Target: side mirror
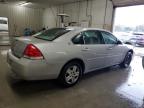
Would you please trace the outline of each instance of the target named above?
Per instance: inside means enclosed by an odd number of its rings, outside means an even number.
[[[131,45],[133,45],[133,43],[129,42],[124,42],[124,44]]]
[[[122,42],[118,40],[117,43],[118,44],[122,44]]]

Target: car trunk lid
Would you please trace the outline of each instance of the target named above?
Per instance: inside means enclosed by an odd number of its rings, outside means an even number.
[[[23,52],[24,54],[25,48],[26,48],[28,44],[34,44],[34,45],[46,42],[49,42],[44,40],[43,40],[35,38],[36,37],[21,37],[19,38],[15,38],[12,43],[11,48],[13,55],[19,58],[23,57]]]

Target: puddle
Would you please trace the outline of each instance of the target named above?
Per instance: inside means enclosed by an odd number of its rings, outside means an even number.
[[[135,58],[134,56],[133,62],[131,64],[131,72],[130,72],[126,82],[121,85],[121,86],[117,88],[116,92],[125,98],[129,99],[133,101],[139,105],[140,107],[143,106],[144,94],[144,70],[142,66],[142,58],[137,56]]]

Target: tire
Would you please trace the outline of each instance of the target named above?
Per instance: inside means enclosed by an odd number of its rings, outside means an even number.
[[[70,87],[76,84],[76,82],[77,84],[80,79],[82,75],[82,65],[81,67],[80,63],[76,62],[71,62],[67,64],[63,67],[63,68],[60,74],[58,80],[59,78],[60,83],[65,87]]]
[[[144,69],[144,55],[142,59],[142,65]]]
[[[22,81],[22,79],[20,79],[11,74],[8,74],[7,77],[9,83],[13,85],[14,84],[16,84]]]
[[[125,57],[124,60],[120,65],[122,68],[128,68],[132,60],[133,53],[132,52],[128,52]]]

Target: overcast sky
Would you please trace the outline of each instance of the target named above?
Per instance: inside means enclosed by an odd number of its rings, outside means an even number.
[[[137,6],[125,7],[118,8],[116,9],[115,20],[115,25],[119,25],[134,26],[144,24],[144,5],[139,5],[141,6]]]

